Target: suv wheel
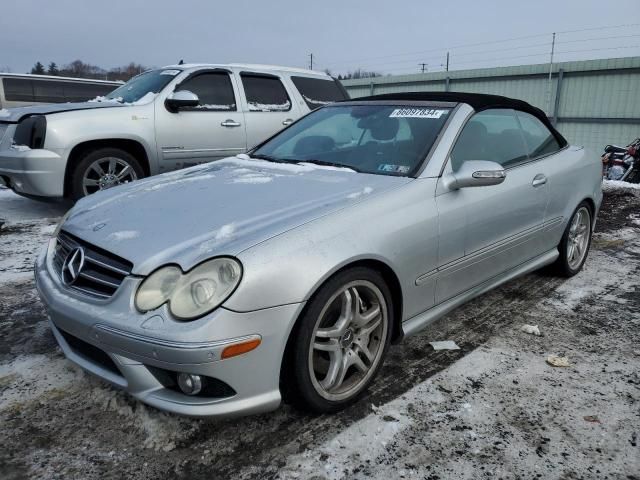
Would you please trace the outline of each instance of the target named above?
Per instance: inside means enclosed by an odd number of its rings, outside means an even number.
[[[71,197],[75,200],[99,191],[130,182],[144,177],[144,171],[139,161],[129,153],[117,148],[101,148],[86,152],[72,173],[71,192]]]

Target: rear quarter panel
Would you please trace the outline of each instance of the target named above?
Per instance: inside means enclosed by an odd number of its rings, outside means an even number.
[[[595,151],[576,146],[569,146],[560,152],[544,159],[545,165],[544,170],[549,182],[549,198],[545,214],[545,221],[559,220],[550,226],[548,231],[549,249],[557,246],[569,220],[579,203],[586,199],[591,201],[598,212],[602,199],[602,168],[600,158]]]

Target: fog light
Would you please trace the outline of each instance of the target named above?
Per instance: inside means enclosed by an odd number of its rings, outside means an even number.
[[[190,395],[196,395],[201,392],[202,386],[202,380],[200,376],[192,374],[184,373],[179,373],[177,377],[178,384],[183,393]]]

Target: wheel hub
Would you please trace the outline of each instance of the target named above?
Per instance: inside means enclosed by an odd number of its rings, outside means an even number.
[[[104,189],[109,188],[116,185],[118,183],[118,179],[116,175],[112,174],[105,174],[100,178],[98,182],[99,186],[100,189]]]
[[[346,331],[340,339],[340,343],[343,348],[347,348],[351,346],[355,337],[354,331],[350,328],[346,330]]]

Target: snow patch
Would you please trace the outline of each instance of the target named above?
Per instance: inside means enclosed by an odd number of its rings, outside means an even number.
[[[361,191],[355,192],[348,195],[347,197],[351,199],[355,199],[360,197],[363,196],[368,195],[374,191],[371,187],[366,187]]]
[[[106,103],[123,104],[123,100],[122,97],[110,98],[108,98],[104,96],[98,96],[93,99],[87,101],[90,103]]]
[[[261,184],[268,183],[272,181],[274,177],[257,173],[250,174],[245,174],[233,179],[233,183],[254,184]]]
[[[256,102],[248,102],[249,110],[252,111],[261,111],[265,112],[278,111],[288,111],[291,106],[291,102],[287,101],[282,104],[264,104]]]
[[[114,232],[108,235],[107,238],[108,241],[119,241],[131,239],[136,238],[140,236],[140,232],[136,231],[126,230],[128,231],[124,231]]]
[[[231,224],[227,224],[221,227],[216,234],[215,240],[222,240],[231,237],[235,230],[235,227],[233,223]]]
[[[24,145],[12,144],[11,146],[11,150],[12,149],[19,152],[26,152],[31,150],[32,149],[28,146]]]
[[[5,109],[0,109],[0,118],[7,118],[11,116],[11,112],[9,110]]]

